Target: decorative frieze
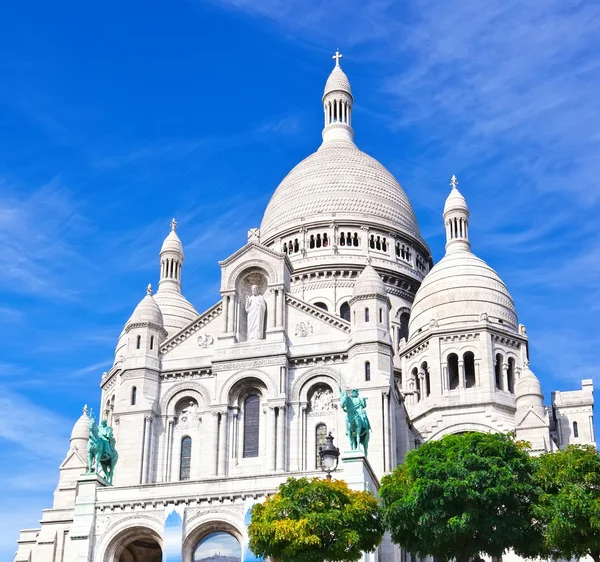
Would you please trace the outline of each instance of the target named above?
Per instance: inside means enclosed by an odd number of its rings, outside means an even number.
[[[279,356],[238,361],[230,361],[215,363],[212,368],[213,373],[231,370],[233,371],[276,365],[287,365],[287,357],[285,356]]]

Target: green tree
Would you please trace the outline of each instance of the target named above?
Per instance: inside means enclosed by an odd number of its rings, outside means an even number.
[[[458,562],[466,562],[471,558],[484,553],[498,558],[510,547],[524,556],[537,554],[541,539],[531,517],[531,501],[534,496],[533,463],[524,443],[515,442],[510,435],[500,434],[464,433],[447,436],[440,440],[427,442],[419,448],[409,452],[404,463],[391,474],[383,478],[380,493],[384,523],[391,533],[392,540],[408,551],[422,556],[431,555],[441,560],[454,559]]]
[[[544,454],[537,459],[536,479],[540,489],[539,496],[534,507],[534,514],[541,523],[543,528],[544,545],[554,556],[568,558],[590,555],[596,562],[600,562],[600,456],[594,446],[576,446],[572,445],[561,451]]]
[[[280,486],[278,492],[263,503],[254,505],[251,514],[251,522],[248,528],[250,550],[258,555],[288,562],[357,561],[364,551],[373,551],[383,538],[384,530],[380,515],[378,499],[370,492],[350,490],[345,482],[337,480],[329,481],[322,479],[290,478]]]

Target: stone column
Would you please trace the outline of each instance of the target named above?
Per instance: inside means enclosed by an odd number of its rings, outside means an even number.
[[[390,430],[389,407],[389,391],[382,392],[383,404],[383,417],[383,427],[384,445],[383,449],[384,457],[383,461],[384,472],[387,470],[391,470],[390,453]]]
[[[234,407],[229,410],[229,440],[230,446],[229,448],[231,453],[230,456],[232,460],[233,464],[237,464],[238,451],[237,434],[237,430],[239,407]]]
[[[286,320],[285,314],[286,310],[285,305],[285,291],[283,286],[278,289],[279,294],[278,303],[279,314],[278,319],[279,320],[278,325],[280,327],[284,327]]]
[[[213,421],[212,434],[210,466],[210,476],[217,476],[218,448],[218,441],[219,419],[219,411],[211,411],[211,416]]]
[[[281,471],[285,471],[285,445],[286,413],[285,405],[278,406],[277,425],[277,447],[276,470]]]
[[[219,440],[218,449],[218,475],[226,475],[227,442],[227,410],[223,410],[219,412],[218,421],[218,442]]]
[[[223,305],[224,327],[224,332],[225,334],[229,333],[229,301],[230,299],[228,294],[224,294],[226,295],[223,295]]]
[[[459,377],[459,388],[465,388],[465,376],[464,361],[460,360],[458,361]]]
[[[172,457],[172,447],[175,418],[170,418],[172,419],[168,419],[167,426],[167,433],[166,454],[165,473],[163,479],[164,482],[169,482],[171,479],[170,475],[171,471]]]
[[[145,416],[144,421],[144,444],[143,463],[141,479],[142,484],[150,482],[150,468],[151,454],[152,432],[152,421],[153,421],[151,416]]]
[[[273,471],[275,468],[275,448],[273,445],[276,441],[276,430],[275,426],[276,422],[275,410],[275,406],[269,405],[267,408],[267,430],[266,434],[267,438],[267,466],[268,470]]]
[[[509,365],[506,363],[502,365],[502,390],[508,392],[508,375]]]
[[[419,385],[420,391],[420,398],[418,399],[422,400],[426,398],[427,396],[427,392],[425,374],[424,372],[419,372],[418,375],[420,383]]]
[[[307,404],[305,403],[298,406],[299,414],[296,421],[297,429],[297,461],[296,466],[299,471],[304,469],[304,444],[305,426],[304,422],[307,408]]]
[[[270,299],[268,315],[269,315],[269,323],[272,328],[276,327],[277,323],[277,296],[275,288],[270,288]]]

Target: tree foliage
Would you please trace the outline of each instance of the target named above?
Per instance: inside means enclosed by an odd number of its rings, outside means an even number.
[[[600,456],[594,446],[578,446],[572,445],[561,451],[545,454],[537,459],[536,479],[540,489],[539,496],[534,507],[534,514],[543,526],[544,545],[554,556],[565,558],[591,556],[596,562],[600,562]]]
[[[523,443],[515,442],[510,435],[499,434],[465,433],[447,436],[440,440],[427,442],[419,448],[408,453],[405,463],[383,479],[380,493],[384,523],[391,533],[392,540],[407,550],[420,556],[431,555],[440,560],[455,559],[460,562],[484,553],[499,558],[505,550],[512,547],[522,555],[537,555],[540,538],[531,516],[531,502],[535,495],[533,475],[533,462]]]
[[[270,497],[262,504],[257,504],[252,508],[250,524],[248,528],[250,548],[255,554],[288,562],[354,561],[360,559],[363,551],[373,551],[382,539],[384,531],[377,498],[369,492],[350,490],[345,482],[337,480],[329,481],[322,479],[290,478],[279,487],[278,493]]]

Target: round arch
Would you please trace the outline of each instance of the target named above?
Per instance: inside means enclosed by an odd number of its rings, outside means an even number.
[[[437,440],[447,435],[466,432],[493,433],[499,433],[499,430],[487,425],[483,424],[469,422],[465,422],[442,428],[430,437],[428,440]]]
[[[306,400],[306,396],[310,386],[314,383],[319,382],[323,382],[331,386],[334,391],[341,380],[343,389],[347,386],[340,372],[334,369],[326,367],[316,367],[307,371],[298,377],[294,382],[291,394],[291,399],[294,403],[302,400]]]
[[[243,522],[231,514],[227,513],[199,513],[184,522],[184,537],[182,549],[182,562],[193,562],[193,557],[194,551],[200,541],[209,534],[215,532],[225,532],[230,534],[236,538],[242,547],[244,541]]]
[[[227,291],[235,291],[238,285],[238,282],[243,275],[259,270],[266,278],[268,286],[277,285],[281,283],[280,279],[271,265],[267,262],[261,259],[256,259],[240,264],[229,276],[227,282]]]
[[[244,379],[249,378],[255,378],[262,382],[266,388],[268,396],[264,398],[276,398],[278,394],[276,384],[267,373],[261,370],[253,369],[239,371],[230,377],[221,389],[219,396],[219,404],[229,404],[231,391],[235,385]]]
[[[156,541],[162,550],[163,544],[163,537],[162,539],[163,527],[162,522],[152,517],[140,514],[125,518],[118,521],[111,526],[103,533],[97,550],[95,559],[104,562],[118,562],[121,555],[125,550],[129,544],[138,539],[145,540],[149,539]]]
[[[207,408],[211,402],[211,395],[208,389],[203,385],[196,381],[190,381],[177,384],[168,390],[160,400],[160,412],[164,415],[173,415],[176,404],[187,394],[195,398],[198,402],[199,408]]]

